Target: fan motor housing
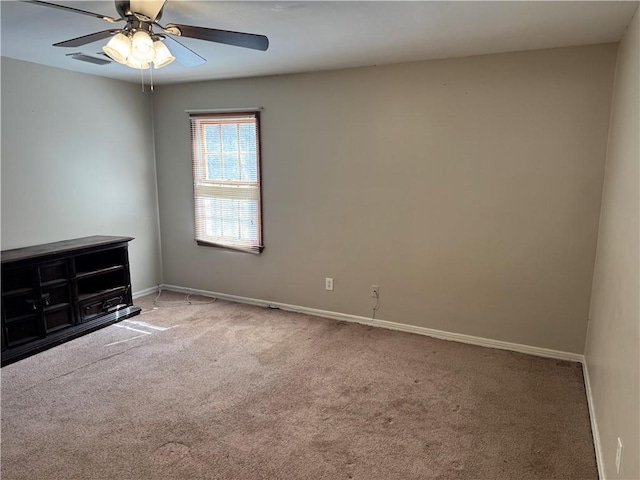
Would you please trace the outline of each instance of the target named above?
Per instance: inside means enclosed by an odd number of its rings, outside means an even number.
[[[134,16],[134,12],[131,9],[131,2],[128,0],[115,0],[115,7],[117,11],[121,17],[129,17]],[[156,17],[155,21],[159,20],[162,16],[162,10],[160,10]]]

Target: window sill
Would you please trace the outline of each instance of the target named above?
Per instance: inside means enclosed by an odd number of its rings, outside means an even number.
[[[247,253],[258,255],[261,254],[264,249],[264,246],[247,247],[243,247],[223,244],[219,243],[205,241],[196,239],[197,246],[202,246],[230,250]]]

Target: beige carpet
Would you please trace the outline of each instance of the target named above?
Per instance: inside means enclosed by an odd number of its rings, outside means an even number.
[[[153,311],[153,296],[135,302],[145,309],[142,315],[2,368],[2,480],[154,479],[596,479],[597,474],[581,365],[439,340],[421,336],[220,301],[206,305],[176,306],[168,303]],[[181,300],[186,296],[164,292],[162,300]]]

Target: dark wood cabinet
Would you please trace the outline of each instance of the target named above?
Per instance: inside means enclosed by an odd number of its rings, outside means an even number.
[[[93,236],[83,238],[5,251],[1,253],[2,276],[2,362],[3,366],[97,329],[140,313],[140,308],[133,306],[128,255],[128,243],[132,237]]]

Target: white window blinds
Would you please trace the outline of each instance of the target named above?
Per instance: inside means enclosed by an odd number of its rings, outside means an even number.
[[[259,112],[241,113],[190,114],[194,187],[195,213],[195,240],[201,245],[224,247],[256,253],[260,253],[263,249],[262,240],[261,209],[259,118]]]

